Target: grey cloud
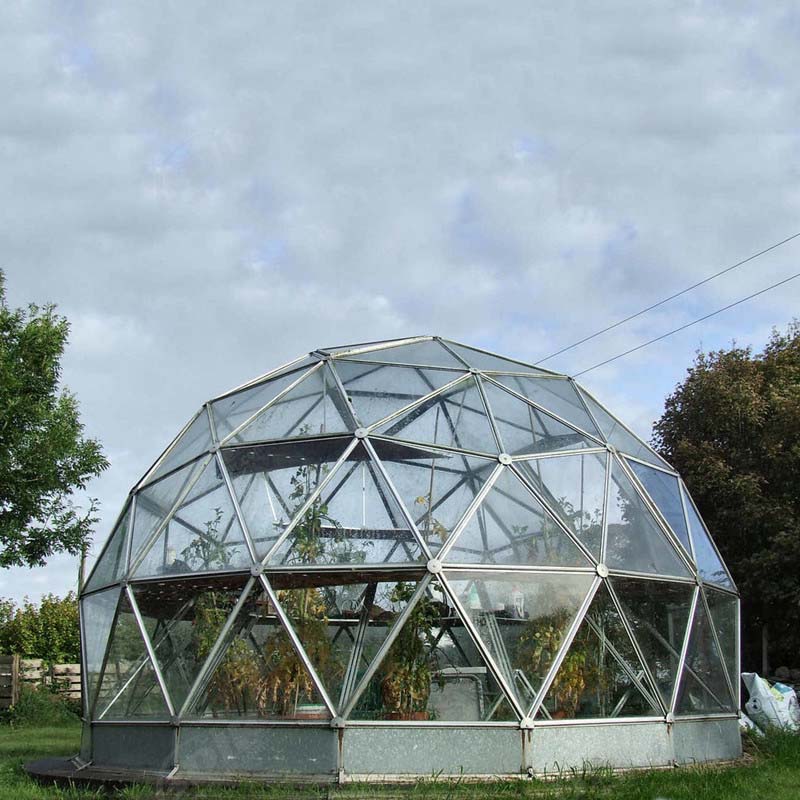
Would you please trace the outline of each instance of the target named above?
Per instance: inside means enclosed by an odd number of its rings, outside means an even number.
[[[533,360],[791,232],[798,218],[798,18],[791,4],[669,3],[643,9],[640,4],[427,3],[141,3],[97,6],[40,2],[0,6],[0,159],[0,251],[12,302],[56,300],[75,323],[64,379],[80,397],[88,429],[104,441],[115,465],[92,489],[104,502],[103,538],[127,490],[201,402],[318,345],[437,332]],[[783,324],[798,307],[798,286],[587,376],[589,386],[645,434],[666,392],[679,380],[697,345],[722,346],[733,336],[761,342],[770,323]],[[796,245],[689,298],[547,364],[568,371],[586,366],[792,272]],[[21,593],[26,573],[8,573],[2,593]],[[47,573],[62,588],[73,574],[60,560]]]

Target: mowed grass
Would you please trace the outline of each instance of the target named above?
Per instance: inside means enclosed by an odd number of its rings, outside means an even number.
[[[44,786],[30,779],[22,768],[23,763],[40,758],[75,754],[79,746],[80,726],[72,724],[55,727],[18,727],[0,726],[0,800],[51,800],[57,798],[122,798],[132,800],[169,796],[228,800],[258,798],[281,800],[292,798],[357,800],[371,798],[379,800],[448,800],[524,798],[638,800],[793,800],[800,798],[800,735],[776,734],[747,743],[748,757],[736,766],[695,767],[616,774],[604,769],[587,769],[578,774],[551,781],[521,780],[490,783],[475,783],[429,779],[402,786],[376,786],[361,784],[322,787],[314,786],[243,784],[237,787],[204,787],[169,793],[143,785],[108,791],[96,788]]]

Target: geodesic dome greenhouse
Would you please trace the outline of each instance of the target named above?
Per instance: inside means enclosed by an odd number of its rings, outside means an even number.
[[[680,476],[576,382],[565,376],[437,337],[415,338],[318,350],[205,404],[133,489],[81,595],[85,726],[81,757],[95,768],[147,770],[172,776],[305,774],[336,779],[423,774],[520,774],[591,762],[621,767],[728,758],[738,755],[739,596]]]

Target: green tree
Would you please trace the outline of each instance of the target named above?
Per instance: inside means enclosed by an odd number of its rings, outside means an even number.
[[[800,577],[795,564],[800,547],[800,321],[795,320],[784,333],[774,331],[763,352],[754,354],[749,346],[698,354],[685,379],[666,400],[664,414],[655,426],[653,442],[659,452],[681,472],[742,594],[744,664],[760,670],[762,625],[768,625],[771,663],[796,662],[800,646],[800,631],[796,623],[800,602]]]
[[[51,554],[65,551],[77,556],[87,546],[96,517],[96,501],[91,500],[85,513],[71,501],[73,492],[85,489],[89,479],[101,473],[109,465],[98,442],[84,437],[77,402],[73,395],[59,386],[61,371],[60,361],[68,338],[69,326],[65,318],[56,314],[54,306],[29,305],[27,309],[11,309],[6,303],[4,277],[0,271],[0,567],[42,565]]]

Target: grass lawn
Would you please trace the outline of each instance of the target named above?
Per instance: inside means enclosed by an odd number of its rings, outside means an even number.
[[[347,785],[340,787],[242,786],[235,789],[207,788],[182,792],[181,797],[217,798],[235,800],[239,798],[340,798],[344,800],[375,798],[381,800],[430,798],[434,800],[500,798],[605,798],[616,800],[764,800],[796,800],[800,795],[800,735],[778,734],[748,745],[750,756],[742,766],[689,768],[616,775],[599,770],[581,778],[548,782],[524,780],[489,784],[448,783],[429,780],[402,787]],[[112,793],[97,789],[45,787],[29,779],[22,769],[23,762],[49,756],[70,755],[78,750],[80,731],[79,725],[72,724],[55,727],[11,727],[0,724],[0,800],[48,800],[56,798],[121,798],[140,800],[164,794],[145,786],[134,786]]]

